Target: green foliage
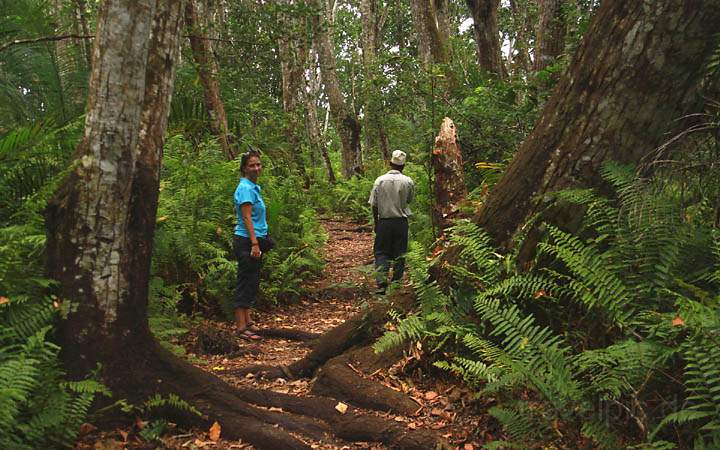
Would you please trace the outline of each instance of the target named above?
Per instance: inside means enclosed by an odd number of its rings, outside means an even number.
[[[718,233],[711,234],[696,223],[683,222],[669,189],[638,180],[631,168],[608,164],[602,174],[617,192],[617,199],[604,198],[589,189],[559,192],[556,201],[571,203],[585,211],[583,226],[575,235],[548,224],[533,267],[527,272],[517,272],[512,257],[496,253],[488,236],[471,223],[459,223],[452,231],[451,241],[460,248],[459,263],[450,267],[457,291],[446,293],[427,280],[427,263],[420,253],[414,257],[419,271],[412,276],[420,305],[416,313],[398,318],[397,330],[386,334],[377,344],[378,350],[410,340],[443,343],[434,347],[437,355],[450,352],[452,358],[436,360],[435,365],[459,375],[479,392],[500,400],[500,404],[491,411],[511,440],[495,446],[537,446],[542,438],[547,440],[553,423],[574,424],[577,435],[582,434],[606,448],[617,448],[617,434],[635,423],[648,448],[665,446],[658,438],[669,439],[667,424],[675,423],[684,439],[694,435],[696,448],[710,448],[718,442],[720,407],[719,339],[720,335]],[[466,297],[472,296],[476,318],[467,318]],[[605,412],[616,407],[623,412],[608,417]],[[704,267],[697,267],[692,258],[710,262]],[[437,327],[438,310],[447,320]],[[533,400],[518,401],[520,391]]]
[[[153,274],[163,280],[165,298],[177,300],[183,297],[191,302],[193,311],[224,311],[228,317],[232,317],[232,291],[234,287],[237,268],[232,248],[232,241],[236,220],[233,203],[233,193],[240,178],[237,161],[226,162],[216,145],[207,143],[195,146],[178,135],[169,139],[166,146],[158,214],[158,228],[155,241]],[[262,291],[265,302],[286,302],[298,297],[301,292],[301,282],[317,273],[322,266],[318,251],[325,239],[315,215],[299,185],[302,181],[295,177],[272,176],[272,160],[264,159],[266,168],[260,181],[266,205],[270,234],[278,246],[264,257]],[[166,290],[172,286],[176,289],[177,296]]]
[[[18,296],[8,298],[2,297],[5,303],[0,305],[0,442],[1,448],[24,449],[49,448],[59,446],[70,446],[75,438],[93,400],[97,394],[110,395],[106,388],[93,379],[71,382],[64,381],[58,358],[59,347],[51,342],[48,336],[57,313],[51,298]]]

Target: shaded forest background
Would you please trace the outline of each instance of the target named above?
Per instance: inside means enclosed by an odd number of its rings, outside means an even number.
[[[512,190],[507,178],[498,184],[509,165],[513,179],[553,177],[524,170],[515,155],[531,153],[533,142],[555,138],[539,132],[563,97],[571,103],[550,126],[572,135],[584,105],[599,105],[614,92],[571,95],[576,65],[601,67],[614,59],[582,59],[604,45],[600,30],[606,30],[610,49],[614,30],[622,29],[623,13],[666,15],[685,25],[685,2],[645,1],[639,9],[604,6],[607,24],[595,18],[601,2],[560,0],[387,1],[186,1],[182,14],[180,49],[164,145],[148,301],[149,328],[161,343],[181,356],[183,350],[168,341],[204,317],[230,318],[235,268],[231,248],[234,216],[230,200],[238,179],[238,155],[252,147],[263,150],[263,186],[270,228],[279,246],[266,259],[261,301],[265,309],[295,301],[303,295],[302,281],[319,274],[323,264],[318,252],[325,239],[319,217],[335,214],[366,222],[371,218],[366,201],[374,178],[384,172],[390,151],[402,148],[410,157],[406,171],[417,183],[409,261],[417,309],[391,313],[394,330],[376,341],[377,351],[422,343],[424,365],[436,376],[452,376],[476,391],[479,404],[492,397],[489,413],[504,429],[508,440],[488,444],[488,448],[526,448],[582,442],[606,448],[717,448],[720,444],[720,243],[719,104],[720,48],[717,30],[709,26],[702,52],[696,36],[684,36],[688,47],[634,55],[638,67],[660,67],[668,77],[664,92],[643,92],[614,118],[619,124],[632,123],[634,138],[615,141],[617,153],[593,147],[577,127],[590,153],[570,164],[579,176],[535,190],[517,223],[492,220],[491,206],[503,203],[492,189]],[[46,272],[46,207],[74,167],[74,153],[83,135],[99,3],[84,1],[0,0],[0,346],[0,446],[9,449],[72,444],[94,400],[111,395],[100,370],[80,378],[58,358],[57,321],[76,309]],[[451,210],[451,224],[432,218],[438,189],[432,149],[444,116],[455,121],[467,196]],[[171,395],[133,403],[114,398],[115,407],[137,415],[158,406],[192,407]],[[645,120],[642,98],[650,105],[683,104]],[[586,124],[598,123],[597,137],[614,121],[593,109]],[[708,0],[694,5],[700,12],[719,6]],[[704,56],[689,63],[678,54]],[[558,138],[557,153],[569,146]]]

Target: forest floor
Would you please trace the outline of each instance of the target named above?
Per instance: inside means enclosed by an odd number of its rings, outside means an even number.
[[[373,299],[374,282],[371,275],[373,235],[370,228],[361,224],[337,219],[326,219],[322,223],[329,237],[322,251],[326,264],[320,277],[306,282],[307,293],[296,303],[254,312],[254,319],[261,328],[293,329],[320,334],[342,323],[360,310],[363,304]],[[488,416],[479,412],[486,409],[488,405],[478,405],[469,391],[455,380],[426,366],[421,346],[409,346],[400,361],[386,370],[380,370],[364,376],[408,395],[417,402],[418,408],[414,415],[405,416],[374,411],[373,413],[407,425],[408,429],[424,428],[434,430],[460,449],[471,450],[496,437],[497,429],[488,422]],[[284,338],[264,337],[257,341],[238,340],[240,356],[189,354],[194,363],[205,370],[211,371],[231,385],[264,389],[299,396],[309,395],[313,379],[286,379],[266,380],[250,375],[242,377],[233,374],[237,369],[252,365],[286,366],[301,358],[311,350],[307,343]],[[223,439],[221,425],[219,430],[194,430],[188,433],[175,432],[165,435],[160,442],[149,443],[137,437],[137,430],[118,430],[114,433],[90,433],[96,437],[86,436],[77,444],[76,449],[110,450],[128,448],[219,449],[252,449],[251,444]],[[322,443],[304,440],[315,449],[386,449],[384,445],[371,442],[345,442],[332,437]],[[233,326],[229,323],[206,321],[201,326],[231,332]],[[197,348],[192,341],[198,337],[198,330],[192,330],[182,342],[187,349]]]

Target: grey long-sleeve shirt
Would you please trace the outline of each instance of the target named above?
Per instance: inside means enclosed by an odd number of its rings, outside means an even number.
[[[383,219],[388,218],[410,217],[412,213],[408,205],[414,199],[414,183],[412,179],[397,170],[390,170],[385,174],[377,178],[371,191],[368,203],[378,208],[379,218]]]

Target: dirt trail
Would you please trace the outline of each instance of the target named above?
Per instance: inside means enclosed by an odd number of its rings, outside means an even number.
[[[358,311],[361,304],[370,298],[372,283],[367,270],[362,268],[372,263],[372,251],[373,235],[368,228],[352,222],[332,220],[324,220],[323,225],[329,237],[322,252],[326,265],[320,278],[308,282],[309,295],[296,304],[273,308],[271,312],[254,311],[254,318],[260,327],[287,328],[320,334],[342,323]],[[207,362],[205,369],[209,368],[226,381],[237,386],[241,385],[269,389],[279,392],[302,395],[307,393],[309,380],[303,379],[290,382],[283,380],[268,381],[252,377],[242,378],[223,374],[237,368],[256,364],[271,365],[288,365],[306,355],[310,349],[307,343],[281,338],[265,338],[256,342],[241,341],[242,345],[252,348],[252,353],[230,358],[224,356],[204,358]]]
[[[294,329],[319,335],[338,326],[359,312],[362,305],[372,299],[374,283],[371,276],[373,234],[368,227],[346,221],[325,219],[322,223],[329,237],[323,250],[326,265],[319,279],[308,281],[305,286],[310,293],[297,303],[255,312],[254,317],[260,328]],[[489,437],[486,433],[487,416],[477,416],[470,392],[450,382],[442,381],[428,375],[421,348],[414,345],[409,347],[399,362],[389,369],[378,370],[371,374],[362,374],[362,378],[380,383],[413,399],[418,405],[417,411],[408,415],[365,411],[405,430],[432,430],[460,448],[472,450]],[[256,365],[287,366],[310,353],[312,343],[283,338],[266,336],[259,341],[238,340],[243,354],[214,356],[210,355],[189,355],[200,368],[216,375],[235,387],[263,389],[298,397],[308,397],[312,380],[302,378],[293,381],[290,377],[266,380],[253,375],[241,376],[234,373],[240,369]],[[237,440],[213,439],[210,430],[195,430],[190,433],[163,436],[161,448],[175,449],[204,448],[216,450],[254,448],[248,444]],[[156,448],[151,444],[137,438],[135,429],[126,432],[106,432],[78,443],[76,449],[98,448],[98,444],[117,444],[122,437],[122,448]],[[348,442],[327,434],[318,441],[290,432],[308,446],[315,449],[344,449],[359,448],[385,450],[387,446],[374,442]],[[232,332],[232,324],[206,321],[206,327]],[[278,408],[269,408],[270,412],[283,411]],[[135,437],[128,440],[128,432]]]

